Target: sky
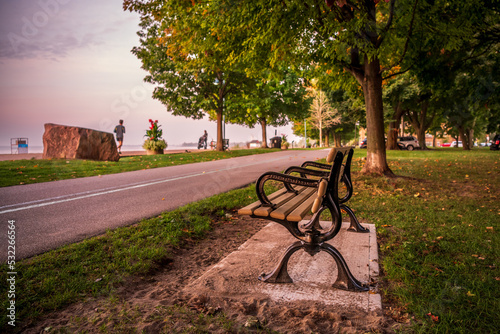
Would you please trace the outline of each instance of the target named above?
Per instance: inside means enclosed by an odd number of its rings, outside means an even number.
[[[123,118],[126,131],[123,145],[141,145],[150,119],[158,120],[163,130],[163,137],[171,147],[187,142],[196,142],[206,129],[210,140],[216,140],[216,123],[207,120],[194,120],[179,116],[172,116],[165,106],[151,97],[154,86],[143,81],[147,73],[141,69],[141,63],[130,51],[134,46],[138,46],[139,14],[122,11],[122,0],[0,0],[0,146],[10,146],[10,138],[28,138],[30,147],[41,146],[45,123],[51,123],[88,128],[112,133],[119,120]],[[227,124],[226,137],[233,143],[261,139],[261,126],[253,128]],[[268,139],[275,135],[288,134],[291,141],[300,139],[292,136],[291,125],[279,128],[267,127]]]

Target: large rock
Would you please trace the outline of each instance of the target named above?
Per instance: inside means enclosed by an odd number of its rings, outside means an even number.
[[[50,158],[63,159],[81,159],[113,161],[118,161],[120,157],[118,153],[116,143],[113,134],[90,129],[47,123],[45,126],[45,131],[43,137],[43,143],[44,147],[43,156],[44,159]]]

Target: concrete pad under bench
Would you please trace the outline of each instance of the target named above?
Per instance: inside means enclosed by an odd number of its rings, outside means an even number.
[[[272,271],[289,245],[297,240],[282,226],[276,223],[270,223],[232,253],[208,270],[197,280],[185,288],[186,293],[195,288],[210,297],[219,297],[237,300],[249,297],[263,300],[270,299],[276,302],[313,301],[327,305],[359,309],[366,312],[381,311],[381,296],[374,291],[360,292],[353,292],[336,289],[331,286],[337,278],[337,267],[333,258],[325,252],[321,252],[312,257],[304,251],[299,251],[291,256],[288,266],[288,271],[294,283],[266,283],[258,280],[258,276],[263,272],[268,273]],[[371,224],[362,224],[370,229],[370,233],[360,233],[348,232],[349,223],[344,223],[338,235],[328,242],[339,250],[343,256],[355,278],[364,283],[372,283],[379,276],[378,254],[375,225]],[[321,222],[323,224],[328,226],[329,222]]]

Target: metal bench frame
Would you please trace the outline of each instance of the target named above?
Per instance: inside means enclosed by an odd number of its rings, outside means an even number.
[[[312,208],[313,216],[305,223],[276,218],[271,216],[264,217],[260,215],[250,214],[252,218],[265,218],[276,222],[282,225],[298,240],[289,246],[273,271],[268,274],[263,274],[259,276],[260,281],[275,283],[293,283],[287,271],[287,265],[290,258],[296,251],[303,249],[312,256],[323,250],[333,257],[337,265],[338,275],[333,287],[351,291],[367,291],[368,287],[363,284],[353,276],[340,252],[333,246],[325,242],[337,236],[342,224],[341,209],[349,215],[351,223],[349,231],[364,233],[370,231],[360,225],[353,211],[345,204],[352,196],[353,190],[350,172],[350,168],[353,152],[353,147],[333,148],[326,159],[331,165],[308,161],[299,166],[293,166],[287,169],[285,173],[267,172],[260,176],[256,184],[256,191],[262,208],[276,209],[277,205],[265,193],[264,186],[267,181],[273,180],[282,182],[288,193],[299,194],[298,187],[314,188],[318,190],[318,196]],[[320,224],[321,213],[327,209],[331,212],[332,224],[328,230],[324,230]],[[339,199],[339,183],[344,183],[348,193]],[[300,176],[289,175],[297,172]],[[312,201],[311,195],[307,200]],[[326,189],[321,190],[326,184]],[[306,167],[318,168],[312,169]]]

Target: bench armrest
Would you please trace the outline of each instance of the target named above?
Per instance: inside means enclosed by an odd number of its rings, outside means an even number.
[[[286,174],[290,174],[295,172],[300,173],[301,177],[304,178],[308,175],[316,176],[321,177],[328,177],[330,173],[331,172],[309,169],[304,167],[292,166],[287,169],[286,169],[284,173]]]
[[[260,176],[256,183],[256,189],[257,195],[263,206],[267,206],[274,207],[273,203],[270,201],[265,193],[264,188],[265,183],[269,180],[274,180],[282,182],[284,184],[288,191],[297,193],[290,185],[299,185],[301,186],[317,188],[319,183],[320,179],[311,179],[299,177],[294,176],[276,172],[266,172]]]
[[[312,167],[329,170],[331,170],[332,166],[333,165],[328,164],[320,163],[312,161],[306,161],[300,166],[304,168],[309,166]]]

